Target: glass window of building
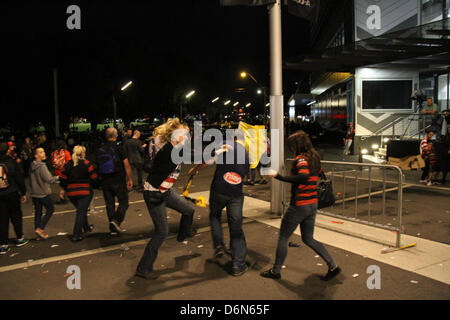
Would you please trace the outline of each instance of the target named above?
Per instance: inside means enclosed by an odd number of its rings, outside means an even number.
[[[443,18],[444,6],[445,4],[448,9],[448,4],[449,0],[422,0],[422,24],[425,24],[433,22],[442,20]]]

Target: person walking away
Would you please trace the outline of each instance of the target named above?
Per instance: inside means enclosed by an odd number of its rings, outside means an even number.
[[[32,161],[33,153],[33,149],[31,140],[29,137],[25,137],[25,142],[22,146],[21,155],[21,157],[23,161],[23,169],[24,177],[28,178],[29,174],[29,169]]]
[[[10,250],[8,245],[9,225],[10,220],[13,225],[15,231],[16,237],[15,243],[18,248],[26,244],[30,241],[24,238],[23,231],[21,201],[26,203],[26,188],[24,178],[18,164],[7,155],[9,147],[7,143],[2,142],[0,145],[0,254],[5,254]]]
[[[420,153],[425,163],[425,167],[421,169],[423,170],[423,172],[420,181],[420,183],[427,183],[427,184],[431,181],[427,178],[429,178],[430,168],[430,163],[431,143],[430,145],[431,140],[434,135],[434,133],[431,129],[427,129],[426,134],[420,145]]]
[[[165,240],[168,234],[168,227],[166,206],[181,213],[180,225],[177,237],[177,242],[182,242],[187,238],[193,237],[197,230],[192,228],[194,214],[195,210],[188,201],[171,189],[176,182],[181,170],[181,164],[174,163],[171,156],[172,151],[176,152],[180,150],[186,141],[189,128],[181,124],[177,117],[175,119],[170,119],[164,124],[156,128],[152,138],[159,145],[154,149],[159,149],[154,158],[153,163],[145,183],[143,195],[145,201],[150,215],[154,224],[155,231],[151,240],[147,245],[136,269],[136,276],[142,277],[148,280],[155,279],[158,277],[153,268],[159,249]]]
[[[71,156],[69,151],[67,150],[67,146],[64,140],[59,140],[56,144],[56,150],[53,151],[51,155],[51,160],[55,175],[61,178],[61,174],[64,169],[65,164],[69,162],[71,160]],[[62,204],[66,202],[65,195],[65,193],[60,193],[60,195],[64,194],[64,198],[60,197],[60,201]]]
[[[96,162],[100,179],[100,183],[105,201],[111,235],[120,235],[121,230],[119,225],[123,222],[127,210],[129,206],[128,199],[128,193],[131,189],[133,185],[131,171],[129,162],[124,152],[122,144],[117,141],[118,136],[117,129],[113,128],[108,128],[105,132],[105,137],[107,141],[97,150],[96,157]],[[115,209],[115,199],[118,198],[119,206]]]
[[[230,235],[230,245],[232,261],[232,270],[231,274],[234,276],[241,276],[248,270],[248,266],[245,260],[247,252],[246,239],[242,228],[244,196],[243,191],[243,177],[248,174],[250,163],[248,154],[241,139],[236,139],[236,141],[227,141],[220,150],[216,151],[216,157],[207,163],[198,165],[190,170],[187,174],[191,175],[198,174],[198,171],[217,162],[216,168],[210,190],[210,220],[213,245],[215,250],[214,257],[219,259],[227,251],[223,239],[223,235],[221,218],[223,209],[226,207],[227,217]],[[228,155],[222,155],[224,161],[217,161],[219,155],[226,152],[234,154],[232,156]]]
[[[127,157],[131,167],[133,175],[137,176],[137,181],[134,181],[133,184],[136,187],[137,191],[142,191],[143,187],[142,174],[143,176],[143,163],[144,165],[143,154],[144,154],[146,145],[142,145],[140,138],[141,134],[139,130],[135,130],[134,134],[131,139],[126,140],[124,147],[125,153]]]
[[[38,147],[34,151],[34,159],[30,169],[30,190],[35,212],[35,232],[41,239],[48,239],[48,234],[44,231],[46,226],[53,214],[54,210],[54,205],[51,196],[52,192],[50,184],[59,182],[59,176],[52,176],[47,167],[45,160],[47,159],[46,154],[43,148]],[[43,217],[43,206],[46,210],[46,214]]]
[[[93,232],[94,226],[88,224],[87,212],[93,197],[93,190],[92,186],[97,186],[97,181],[98,177],[94,167],[86,158],[86,147],[78,145],[74,147],[72,158],[64,167],[61,173],[61,186],[63,189],[60,193],[66,193],[69,199],[76,208],[76,218],[71,239],[74,243],[83,240],[82,234],[88,232]]]
[[[326,281],[330,280],[339,274],[341,270],[337,265],[324,246],[319,242],[313,238],[318,201],[317,184],[321,170],[320,161],[320,156],[313,147],[309,138],[305,132],[299,131],[289,137],[287,143],[289,149],[296,157],[291,170],[292,176],[283,176],[271,169],[269,175],[281,181],[288,182],[292,184],[290,205],[282,220],[276,253],[276,257],[275,262],[272,268],[261,273],[262,277],[277,279],[281,279],[281,269],[287,256],[288,246],[288,240],[299,224],[300,226],[302,239],[304,243],[315,251],[328,265],[328,273],[320,279]]]

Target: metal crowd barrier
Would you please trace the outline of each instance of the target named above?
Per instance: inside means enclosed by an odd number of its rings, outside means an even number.
[[[403,190],[403,173],[399,166],[376,164],[348,162],[326,161],[321,161],[322,167],[327,176],[327,179],[332,181],[333,188],[336,200],[335,204],[331,207],[318,210],[319,213],[325,215],[341,219],[387,230],[392,231],[396,233],[396,247],[400,247],[400,239],[402,231],[402,212]],[[397,225],[395,226],[373,222],[371,213],[372,201],[372,196],[381,194],[381,215],[386,216],[386,192],[397,191],[396,207],[397,219]],[[368,198],[367,219],[362,219],[358,211],[358,199]],[[352,217],[330,212],[330,208],[342,205],[342,210],[352,210],[348,203],[354,202],[353,208],[354,212]],[[335,181],[338,176],[343,179],[342,198],[336,196],[336,186]],[[368,192],[362,196],[359,188],[361,180],[368,180]],[[354,180],[355,186],[354,195],[347,197],[348,182]],[[289,204],[287,200],[287,195],[289,191],[283,193],[283,214],[285,213]],[[386,179],[386,170],[391,170],[395,172],[396,176],[393,181]],[[382,179],[374,179],[372,171],[376,169],[382,170]],[[374,191],[372,188],[374,181],[381,182],[381,190]],[[362,177],[365,171],[368,171],[367,179]],[[387,184],[395,185],[397,186],[387,189]],[[287,165],[284,170],[287,175],[290,173],[285,170],[291,166]],[[287,163],[291,163],[295,159],[287,159]],[[344,170],[347,168],[352,168],[349,170]],[[339,167],[338,171],[335,167]]]

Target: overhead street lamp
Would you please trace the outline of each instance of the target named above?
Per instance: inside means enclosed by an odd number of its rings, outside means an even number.
[[[267,92],[266,87],[260,84],[255,78],[253,78],[255,77],[248,72],[244,71],[240,73],[241,78],[245,79],[247,76],[251,78],[260,88],[257,92],[258,94],[262,94],[263,92],[264,119],[264,123],[263,123],[266,127],[267,119],[266,107],[267,105]]]
[[[195,93],[197,91],[193,90],[191,91],[185,96],[187,100],[188,99],[191,98]],[[182,118],[182,105],[180,105],[180,121]]]
[[[117,115],[117,104],[115,95],[114,86],[112,92],[113,103],[113,107],[114,123],[114,127],[116,127]],[[125,91],[132,83],[132,81],[130,81],[123,86],[122,85],[121,91]]]
[[[218,101],[219,99],[219,97],[217,97],[210,102],[213,103],[214,103]]]

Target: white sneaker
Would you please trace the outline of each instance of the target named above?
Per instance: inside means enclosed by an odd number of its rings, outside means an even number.
[[[427,186],[431,186],[434,184],[430,181],[428,181]]]

